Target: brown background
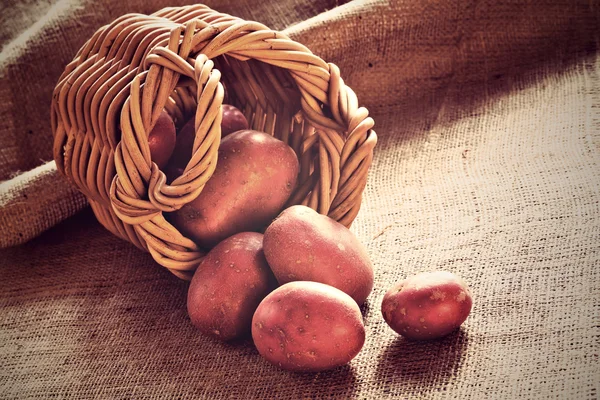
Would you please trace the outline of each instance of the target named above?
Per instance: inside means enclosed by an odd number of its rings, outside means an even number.
[[[600,66],[597,53],[600,15],[596,2],[565,0],[534,2],[519,0],[448,2],[414,0],[331,2],[289,0],[249,2],[207,2],[214,8],[283,29],[323,58],[339,65],[343,76],[375,119],[379,142],[360,214],[352,229],[365,244],[376,268],[376,286],[364,310],[368,338],[362,351],[348,366],[320,374],[289,374],[264,363],[250,343],[221,344],[200,336],[191,326],[185,312],[186,283],[176,279],[148,256],[103,230],[87,209],[28,243],[0,251],[0,398],[350,398],[598,398],[600,222]],[[57,78],[80,46],[99,26],[128,11],[149,13],[168,4],[164,1],[78,1],[34,2],[10,0],[1,4],[0,20],[0,180],[2,244],[20,243],[84,207],[84,201],[65,185],[49,164],[25,176],[17,173],[40,166],[50,159],[49,98]],[[418,344],[399,339],[384,323],[378,308],[387,287],[408,275],[432,269],[454,270],[470,284],[475,297],[474,311],[460,331],[440,341]]]

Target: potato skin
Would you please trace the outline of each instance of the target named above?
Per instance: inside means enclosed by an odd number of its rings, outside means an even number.
[[[175,125],[171,117],[164,109],[160,114],[153,128],[148,136],[148,142],[152,161],[155,162],[160,169],[165,167],[174,150],[176,142],[176,130]]]
[[[191,117],[183,126],[177,134],[176,140],[176,144],[173,150],[171,158],[169,160],[169,166],[179,167],[183,169],[189,162],[192,156],[193,145],[195,140],[195,118]],[[222,138],[234,132],[241,130],[248,129],[248,123],[245,117],[240,110],[233,106],[226,104],[222,104],[222,110],[223,118],[221,124],[221,136]]]
[[[233,133],[222,140],[219,150],[218,161],[214,174],[208,181],[200,196],[169,216],[171,222],[185,235],[202,247],[211,248],[222,240],[238,232],[259,230],[272,221],[280,211],[295,187],[299,168],[298,160],[293,150],[285,143],[265,133],[251,130],[244,130]]]
[[[193,117],[185,123],[185,124],[177,133],[175,146],[171,157],[168,162],[169,166],[178,167],[184,169],[191,159],[194,141],[195,139],[195,121]]]
[[[255,345],[261,355],[271,363],[287,370],[298,371],[318,371],[330,369],[346,364],[360,352],[365,340],[365,331],[360,310],[352,298],[338,289],[317,282],[297,281],[283,285],[272,292],[261,302],[254,315],[252,322],[252,337]]]
[[[465,282],[453,273],[442,271],[436,271],[417,274],[402,281],[390,288],[383,298],[381,310],[385,321],[393,330],[409,339],[418,340],[428,340],[442,337],[457,329],[467,319],[472,307],[472,295]]]
[[[221,124],[221,136],[223,137],[227,136],[232,133],[240,130],[244,130],[249,128],[248,122],[243,114],[239,109],[232,105],[224,104],[222,106],[222,112],[223,116]]]
[[[267,260],[280,284],[299,280],[320,282],[336,287],[352,297],[360,305],[364,302],[372,290],[374,277],[373,268],[365,248],[347,228],[330,218],[322,215],[306,206],[298,205],[285,209],[266,230],[264,238],[264,249]]]
[[[189,288],[187,300],[187,310],[192,323],[203,333],[224,341],[234,339],[250,333],[252,316],[262,299],[277,286],[276,281],[269,268],[262,250],[262,235],[254,232],[243,232],[235,235],[221,242],[205,256],[194,275]]]

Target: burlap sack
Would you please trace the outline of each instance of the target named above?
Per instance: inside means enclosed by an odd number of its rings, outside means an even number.
[[[441,102],[449,84],[479,86],[492,80],[524,72],[548,63],[565,62],[595,47],[598,12],[585,1],[563,1],[548,7],[526,2],[506,4],[429,3],[416,0],[406,2],[356,1],[312,18],[308,18],[344,2],[336,1],[306,1],[256,2],[248,0],[234,3],[224,1],[206,2],[213,8],[245,18],[258,20],[277,30],[294,23],[285,31],[324,59],[339,64],[346,82],[360,95],[360,101],[375,115],[402,112],[403,119],[414,117],[423,120],[421,103],[428,106]],[[0,89],[0,113],[5,121],[0,127],[0,146],[3,150],[0,160],[0,180],[6,180],[52,159],[49,126],[49,107],[52,90],[65,65],[73,58],[75,52],[97,28],[128,12],[149,13],[164,6],[186,3],[160,0],[128,2],[109,0],[103,2],[80,0],[58,2],[47,8],[40,6],[30,10],[22,0],[9,0],[0,38],[6,39],[0,60],[0,75],[4,83]],[[20,212],[26,207],[39,207],[36,198],[25,204],[16,181],[3,185],[0,195],[1,215],[0,246],[14,245],[29,240],[57,221],[52,205],[42,207],[46,214]],[[68,191],[62,179],[45,179],[47,193]],[[74,194],[72,204],[83,204],[81,198]],[[64,217],[73,213],[78,208],[69,208]],[[36,23],[24,29],[36,15]],[[65,210],[59,203],[55,208]]]
[[[116,238],[96,224],[89,210],[26,244],[0,252],[0,355],[0,397],[7,398],[462,398],[598,398],[600,219],[600,113],[599,9],[594,2],[565,0],[542,3],[503,0],[492,2],[354,1],[322,13],[336,5],[285,0],[277,2],[207,2],[214,8],[260,21],[287,32],[323,58],[339,65],[343,76],[375,118],[379,140],[361,212],[352,228],[368,250],[376,269],[375,288],[364,310],[367,338],[364,349],[349,366],[318,374],[288,374],[264,362],[249,341],[224,345],[201,336],[191,326],[185,312],[186,285],[131,245]],[[167,4],[163,0],[140,2],[58,2],[39,12],[43,17],[30,26],[27,17],[5,19],[17,28],[0,31],[6,41],[2,55],[0,160],[3,179],[49,160],[50,146],[47,103],[56,78],[84,40],[102,24],[127,11],[150,12]],[[476,301],[473,311],[462,330],[440,341],[418,344],[401,339],[384,324],[379,309],[384,292],[393,283],[415,272],[442,268],[460,274],[471,286]],[[31,220],[10,224],[14,204],[20,201],[22,211],[42,200],[20,197],[21,190],[11,180],[2,184],[2,245],[18,243],[13,227],[38,226],[31,237],[84,205],[81,198],[68,188],[31,214]],[[39,187],[66,188],[49,167],[39,169],[52,178],[32,179]]]

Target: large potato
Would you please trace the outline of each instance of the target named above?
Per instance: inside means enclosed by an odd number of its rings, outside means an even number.
[[[310,208],[299,205],[285,209],[267,229],[264,236],[264,250],[267,260],[280,284],[300,280],[321,282],[335,287],[350,295],[360,306],[366,299],[373,288],[373,269],[365,248],[347,228],[330,218],[319,214]]]
[[[256,347],[261,355],[270,362],[284,369],[299,371],[318,371],[333,368],[347,363],[359,353],[365,341],[365,331],[360,311],[355,301],[340,290],[327,285],[315,282],[300,281],[286,284],[271,292],[259,305],[252,320],[252,337]]]
[[[419,340],[435,339],[444,336],[457,329],[466,319],[471,311],[472,303],[471,292],[463,280],[451,272],[437,271],[417,274],[402,281],[391,287],[384,297],[382,303],[382,313],[385,321],[396,332],[410,339]]]
[[[182,233],[203,247],[210,248],[222,240],[238,232],[259,230],[269,223],[279,213],[295,187],[299,168],[298,160],[293,150],[283,142],[265,133],[249,130],[242,130],[227,136],[221,142],[216,170],[198,197],[171,215],[170,220]]]
[[[235,235],[221,242],[208,253],[199,266],[194,275],[189,288],[187,302],[188,313],[193,324],[204,333],[222,340],[228,340],[240,337],[250,332],[252,315],[263,298],[276,287],[276,281],[267,264],[262,249],[262,235],[254,232],[243,232]]]

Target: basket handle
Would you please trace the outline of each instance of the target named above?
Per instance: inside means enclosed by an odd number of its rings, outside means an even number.
[[[130,92],[122,107],[120,118],[121,138],[115,149],[115,174],[110,189],[110,201],[113,210],[120,220],[131,226],[142,240],[140,244],[152,254],[154,259],[177,275],[189,279],[188,272],[194,269],[204,254],[193,242],[182,235],[164,219],[163,212],[174,211],[197,197],[215,170],[221,133],[221,107],[224,95],[220,72],[214,68],[214,63],[204,54],[197,55],[193,67],[186,61],[195,29],[195,23],[189,23],[180,43],[181,28],[173,30],[169,47],[156,47],[147,57],[146,62],[149,68],[135,76],[130,87]],[[166,176],[150,158],[148,135],[159,113],[164,107],[181,76],[185,77],[180,85],[197,85],[196,133],[193,155],[182,175],[169,185],[166,184]],[[180,47],[178,52],[170,45],[174,42]]]
[[[131,84],[130,93],[122,108],[120,121],[122,137],[115,150],[115,164],[116,174],[111,185],[110,196],[114,211],[124,222],[133,225],[141,224],[163,211],[168,212],[174,211],[198,196],[216,166],[218,145],[220,140],[221,107],[224,94],[224,90],[220,82],[220,72],[214,69],[214,64],[204,53],[197,56],[194,67],[185,61],[186,54],[179,54],[168,48],[158,47],[147,58],[147,63],[151,64],[149,70],[136,75]],[[183,175],[170,185],[166,185],[166,176],[150,158],[148,142],[148,133],[165,104],[176,83],[165,78],[166,71],[189,78],[197,85],[196,136],[193,155]],[[152,75],[159,75],[164,70],[161,82],[156,88]],[[185,31],[192,31],[194,27],[190,23]],[[185,47],[185,34],[181,47]]]

